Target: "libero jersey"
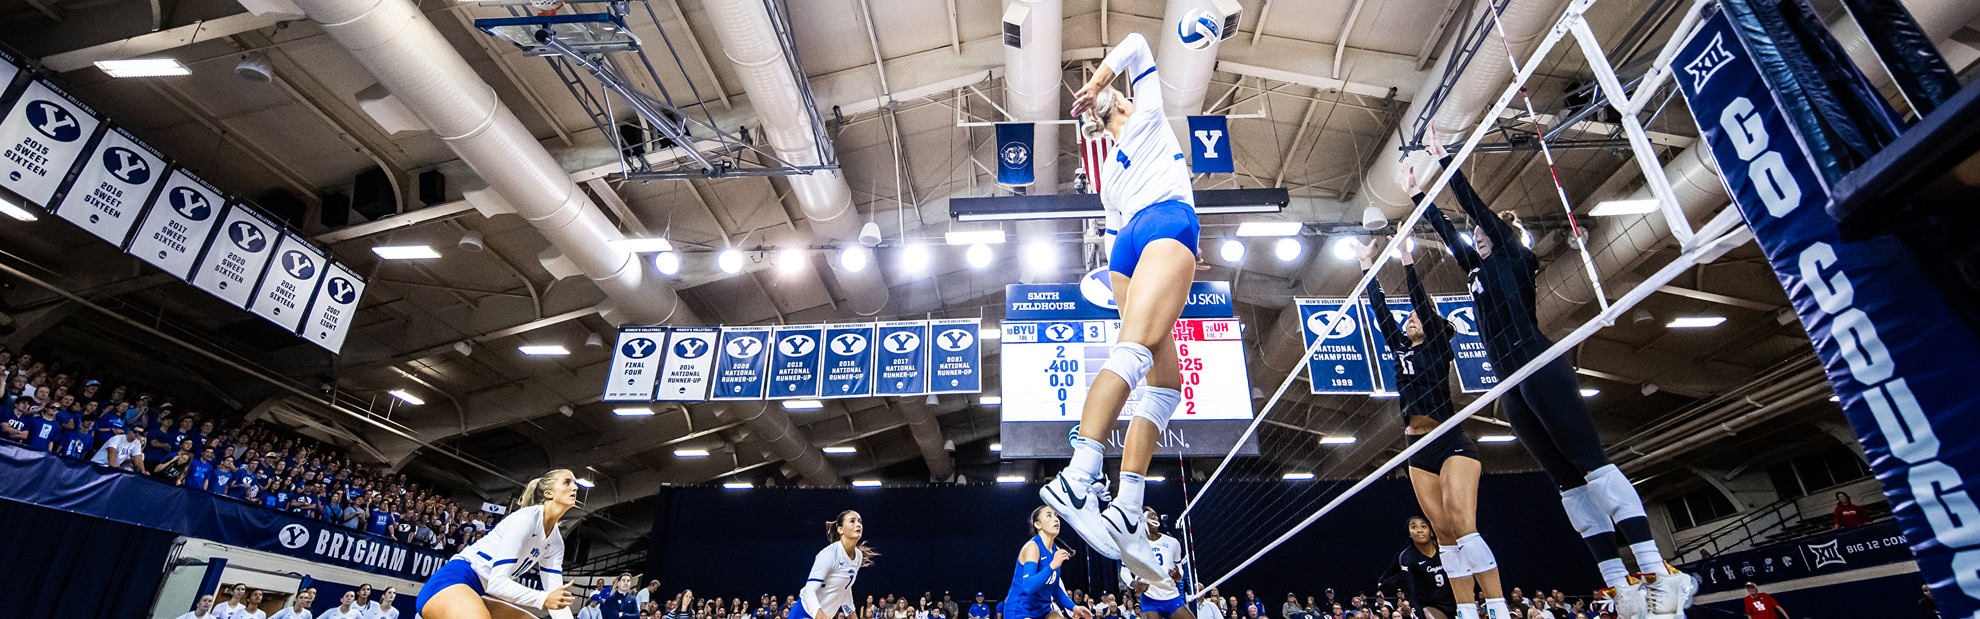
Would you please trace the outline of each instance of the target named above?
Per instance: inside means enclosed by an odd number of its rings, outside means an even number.
[[[1134,93],[1134,111],[1126,122],[1109,158],[1101,166],[1101,196],[1109,230],[1120,231],[1140,209],[1165,201],[1178,201],[1194,207],[1193,191],[1187,162],[1174,132],[1165,118],[1160,77],[1145,38],[1140,33],[1132,33],[1105,57],[1104,64],[1129,80]]]

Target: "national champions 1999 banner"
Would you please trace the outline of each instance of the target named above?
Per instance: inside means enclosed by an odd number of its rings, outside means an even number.
[[[1963,483],[1969,472],[1980,477],[1980,399],[1973,395],[1971,373],[1980,363],[1980,341],[1957,319],[1907,248],[1891,236],[1846,243],[1825,211],[1831,194],[1784,109],[1754,53],[1772,46],[1759,24],[1737,24],[1723,10],[1706,21],[1673,61],[1673,71],[1732,197],[1791,300],[1902,527],[1904,538],[1945,617],[1970,617],[1980,610],[1980,510]]]

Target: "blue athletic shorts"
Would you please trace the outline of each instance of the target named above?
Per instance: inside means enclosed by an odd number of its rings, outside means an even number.
[[[421,589],[415,601],[415,613],[421,612],[431,596],[455,584],[463,584],[469,586],[478,596],[487,595],[481,579],[475,572],[468,561],[460,559],[454,559],[449,561],[431,575]]]
[[[1186,607],[1186,597],[1182,596],[1167,600],[1157,600],[1143,593],[1140,597],[1140,607],[1142,612],[1153,612],[1164,618],[1170,617],[1176,611]]]
[[[1109,269],[1131,278],[1142,252],[1148,244],[1161,239],[1174,239],[1181,242],[1194,254],[1198,253],[1200,224],[1192,206],[1184,202],[1172,200],[1155,204],[1136,212],[1118,233],[1110,255]]]
[[[1036,604],[1030,603],[1026,600],[1008,600],[1001,605],[1004,619],[1042,619],[1049,616],[1053,611],[1052,603]]]

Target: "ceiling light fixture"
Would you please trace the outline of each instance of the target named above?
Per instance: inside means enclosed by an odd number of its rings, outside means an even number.
[[[708,457],[709,451],[705,449],[677,449],[673,451],[676,457],[691,458]]]
[[[841,266],[849,272],[857,273],[863,271],[871,261],[870,250],[862,246],[849,246],[842,250],[840,256]]]
[[[752,482],[740,481],[738,482],[727,482],[723,484],[723,488],[733,490],[754,489]]]
[[[664,275],[673,275],[677,273],[681,265],[681,255],[676,252],[669,251],[656,254],[654,258],[654,264],[656,269]]]
[[[1282,480],[1293,481],[1303,481],[1315,479],[1315,474],[1308,472],[1290,472],[1282,475]]]
[[[1297,238],[1283,238],[1275,243],[1274,250],[1274,256],[1282,262],[1291,261],[1299,257],[1303,251],[1303,245]]]
[[[994,453],[1001,453],[1002,447],[1001,443],[992,443],[989,449]]]
[[[969,265],[974,268],[981,269],[987,267],[991,262],[993,258],[993,254],[987,245],[979,244],[970,246],[966,253],[966,258]]]
[[[1507,434],[1495,434],[1493,435],[1483,435],[1479,437],[1478,442],[1485,443],[1508,443],[1516,440],[1515,436]]]
[[[1595,397],[1601,393],[1600,389],[1590,388],[1582,388],[1578,391],[1582,397]]]
[[[1693,317],[1680,317],[1672,319],[1666,326],[1670,328],[1707,328],[1716,326],[1724,322],[1726,318],[1719,316],[1697,316]]]
[[[4,198],[0,198],[0,212],[17,220],[30,222],[39,219],[35,213],[20,206]]]
[[[1034,271],[1048,271],[1058,268],[1059,258],[1057,250],[1051,243],[1042,241],[1035,241],[1024,244],[1023,253],[1026,266]]]
[[[174,58],[139,58],[137,59],[120,59],[96,61],[94,65],[110,77],[120,78],[175,76],[190,75],[190,70]]]
[[[1230,239],[1223,242],[1220,246],[1219,251],[1219,255],[1223,261],[1231,263],[1237,263],[1242,261],[1246,252],[1246,246],[1241,242],[1234,239]]]
[[[1001,475],[995,478],[998,484],[1009,484],[1024,483],[1027,479],[1022,475]]]
[[[926,246],[919,243],[903,246],[900,256],[902,266],[908,273],[919,273],[925,271],[929,263],[929,253]]]
[[[1653,199],[1621,200],[1613,200],[1601,202],[1588,212],[1588,216],[1601,217],[1650,213],[1657,211],[1660,207],[1659,200]]]
[[[427,245],[409,245],[405,246],[373,246],[372,251],[382,259],[391,260],[412,260],[440,258],[440,255],[433,248]]]
[[[1343,236],[1336,239],[1330,246],[1330,253],[1336,259],[1342,261],[1351,261],[1357,259],[1358,249],[1358,243],[1354,237]]]
[[[997,406],[1001,405],[1001,396],[989,395],[980,397],[980,404],[986,406]]]
[[[422,405],[425,403],[422,399],[415,396],[403,389],[395,389],[388,392],[388,393],[409,405],[416,406]]]
[[[996,229],[967,231],[950,231],[945,234],[945,242],[950,245],[966,245],[999,244],[1006,242],[1006,235],[1000,227]]]
[[[1147,476],[1144,476],[1144,481],[1151,483],[1160,483],[1166,481],[1166,477],[1159,475],[1151,475]]]
[[[807,262],[807,254],[803,249],[789,248],[781,251],[778,258],[778,269],[785,274],[793,274],[799,272]]]
[[[1240,223],[1236,233],[1237,237],[1288,237],[1298,235],[1303,228],[1304,223],[1296,221],[1249,221]]]
[[[870,488],[879,487],[882,485],[880,480],[870,479],[864,480],[854,480],[851,485],[857,488]]]
[[[743,266],[744,258],[741,251],[733,248],[729,248],[721,251],[718,255],[718,266],[724,273],[734,274],[740,272]]]
[[[615,415],[625,417],[650,416],[655,414],[653,410],[649,407],[626,407],[624,408],[617,408],[613,411]]]
[[[608,246],[627,252],[634,253],[664,252],[673,251],[674,247],[667,238],[627,238],[609,241]]]
[[[1001,340],[1001,328],[998,326],[985,326],[979,328],[978,340]]]
[[[1346,445],[1353,444],[1357,441],[1356,437],[1349,435],[1329,435],[1319,438],[1319,444],[1326,445]]]
[[[536,356],[557,356],[568,355],[569,351],[563,345],[524,345],[518,347],[519,352],[525,355]]]
[[[857,452],[856,447],[850,446],[827,446],[822,448],[822,452],[826,454],[852,454]]]
[[[595,487],[595,483],[586,478],[575,478],[574,483],[581,488],[589,489]]]
[[[786,410],[817,410],[822,409],[823,405],[822,401],[814,399],[799,399],[795,400],[786,400],[782,402],[782,407]]]

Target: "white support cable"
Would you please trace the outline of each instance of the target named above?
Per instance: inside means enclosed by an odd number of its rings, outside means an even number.
[[[1215,588],[1318,520],[1419,452],[1512,389],[1529,376],[1577,346],[1616,318],[1701,261],[1702,257],[1715,257],[1728,247],[1720,247],[1726,243],[1743,243],[1751,238],[1740,229],[1734,229],[1724,235],[1685,252],[1633,289],[1608,309],[1585,323],[1460,411],[1343,492],[1204,589]],[[1728,208],[1715,217],[1713,224],[1733,229],[1740,219],[1739,211]]]

